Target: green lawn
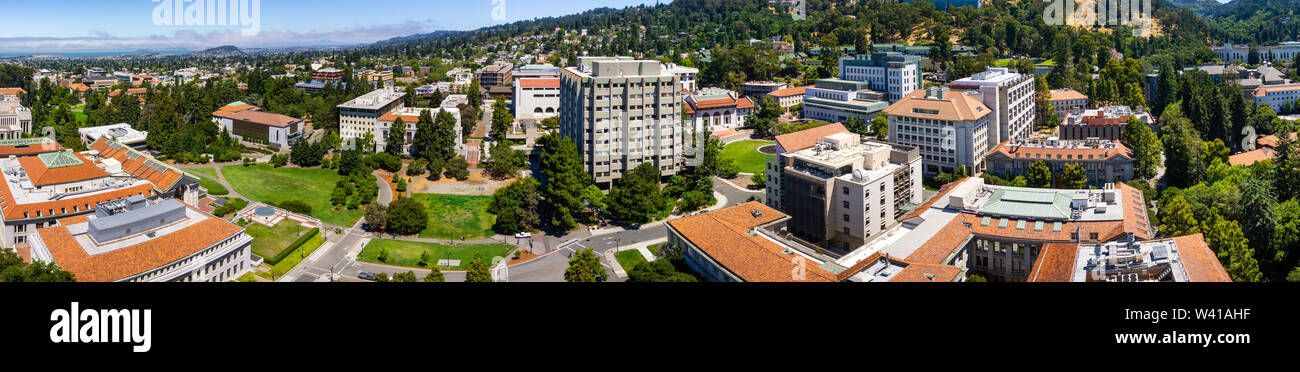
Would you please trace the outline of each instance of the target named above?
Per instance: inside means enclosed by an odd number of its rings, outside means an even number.
[[[631,271],[633,267],[642,262],[648,262],[642,255],[639,250],[634,249],[616,253],[615,257],[625,272]]]
[[[73,115],[75,120],[82,124],[85,124],[88,118],[88,116],[86,113],[78,111],[75,111],[71,112]]]
[[[772,144],[770,141],[748,140],[744,141],[738,141],[727,145],[721,152],[721,157],[732,159],[738,167],[739,171],[743,173],[747,173],[756,174],[764,170],[769,155],[758,152],[757,149],[764,146]]]
[[[458,240],[463,236],[467,239],[490,237],[495,234],[491,229],[496,217],[486,211],[491,201],[491,196],[472,196],[437,194],[414,194],[414,199],[426,205],[429,218],[427,227],[418,236],[422,238],[449,239]]]
[[[183,170],[187,172],[209,177],[213,179],[218,179],[217,168],[188,168]]]
[[[287,219],[282,221],[273,228],[267,227],[259,223],[251,223],[246,226],[246,233],[254,238],[251,249],[253,253],[265,259],[270,259],[274,258],[299,238],[299,233],[305,233],[310,230],[296,222]]]
[[[221,196],[228,195],[229,193],[228,189],[213,179],[205,176],[200,176],[200,186],[208,190],[208,194],[215,196]]]
[[[271,270],[274,276],[278,277],[287,273],[306,257],[311,255],[315,250],[325,243],[325,239],[322,235],[318,234],[309,240],[301,246],[302,254],[290,254],[284,259],[272,267]],[[292,241],[288,243],[293,244]]]
[[[330,198],[336,182],[342,178],[336,171],[325,169],[275,168],[265,164],[258,164],[253,166],[233,165],[224,167],[221,171],[227,181],[236,191],[244,196],[258,201],[280,203],[293,199],[301,200],[311,206],[313,211],[311,215],[327,223],[343,226],[351,226],[363,216],[363,209],[334,211]]]
[[[453,267],[444,267],[442,269],[465,270],[473,259],[476,253],[481,253],[485,262],[491,263],[493,257],[499,256],[504,257],[516,246],[501,243],[493,244],[460,245],[448,246],[443,244],[401,241],[384,239],[376,239],[369,242],[357,258],[358,261],[416,268],[420,268],[419,262],[421,253],[427,251],[433,256],[434,260],[449,259],[461,261],[459,266]],[[382,248],[387,248],[388,260],[382,263],[377,258]]]

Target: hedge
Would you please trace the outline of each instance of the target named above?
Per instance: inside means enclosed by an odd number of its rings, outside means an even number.
[[[265,260],[265,263],[270,266],[277,264],[312,238],[319,234],[320,230],[319,228],[313,228],[288,247],[282,251],[274,258]]]

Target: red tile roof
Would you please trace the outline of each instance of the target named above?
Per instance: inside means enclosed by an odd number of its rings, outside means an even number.
[[[802,86],[800,87],[793,87],[776,90],[768,93],[769,96],[778,97],[783,97],[801,95],[805,95],[806,89],[811,86]]]
[[[787,282],[792,281],[825,282],[838,281],[838,276],[817,266],[800,254],[785,254],[785,248],[760,235],[755,237],[747,232],[751,229],[787,218],[785,214],[757,202],[747,203],[702,214],[670,220],[667,224],[711,259],[742,280],[753,282]],[[754,210],[760,211],[759,217],[752,214]],[[803,277],[797,277],[795,273],[803,273]]]
[[[1196,282],[1231,282],[1232,280],[1218,259],[1216,253],[1209,248],[1202,234],[1191,235],[1173,238],[1175,246],[1178,251],[1189,281]]]
[[[62,151],[65,149],[56,141],[50,140],[41,144],[6,146],[0,146],[0,157],[33,155],[51,152]]]
[[[1072,89],[1059,89],[1055,90],[1050,90],[1050,101],[1074,100],[1078,100],[1082,99],[1085,100],[1089,98],[1085,95]]]
[[[1117,140],[1113,141],[1116,148],[1076,147],[1052,147],[1030,146],[1017,146],[1011,145],[1009,140],[1001,143],[991,152],[990,156],[997,154],[1013,159],[1039,159],[1062,160],[1108,160],[1113,158],[1132,159],[1131,150]]]
[[[47,168],[44,162],[38,157],[30,156],[17,159],[35,186],[44,186],[75,182],[99,178],[108,177],[108,173],[80,154],[70,154],[83,162],[79,165],[56,168]]]
[[[72,272],[78,282],[106,282],[119,280],[143,273],[185,258],[241,232],[243,229],[229,222],[207,215],[204,220],[180,230],[148,240],[142,243],[90,256],[64,225],[37,229],[38,233],[58,265],[65,270]]]
[[[1229,156],[1229,164],[1234,166],[1239,165],[1244,165],[1248,166],[1264,160],[1270,160],[1274,158],[1274,151],[1268,147],[1262,147],[1255,150],[1234,155]]]
[[[810,148],[818,143],[818,141],[829,135],[848,132],[848,130],[841,123],[836,123],[792,133],[777,136],[774,138],[784,152],[792,152]]]
[[[187,177],[185,173],[176,168],[169,167],[155,161],[156,165],[164,165],[151,167],[147,164],[152,159],[128,147],[118,144],[117,148],[109,145],[110,141],[107,137],[101,137],[88,147],[99,152],[101,157],[114,159],[121,163],[123,171],[153,184],[153,189],[159,193],[172,189],[181,179]],[[188,176],[190,178],[197,181],[196,176]]]
[[[283,128],[302,121],[301,119],[296,118],[284,115],[253,110],[244,110],[227,113],[220,110],[213,115],[221,117],[269,126],[279,127]]]
[[[522,88],[560,88],[560,79],[556,78],[538,78],[536,79],[519,79],[519,86]]]
[[[28,92],[21,88],[0,88],[0,95],[24,95]]]
[[[1167,239],[1139,242],[1141,243],[1172,240],[1185,271],[1189,282],[1231,282],[1230,278],[1222,266],[1215,253],[1208,246],[1201,234],[1197,234]],[[1073,280],[1074,269],[1078,260],[1079,244],[1069,242],[1045,243],[1028,277],[1029,282],[1069,282]]]
[[[1074,243],[1048,243],[1043,245],[1042,249],[1027,278],[1028,282],[1072,282],[1074,267],[1077,261],[1078,245]]]

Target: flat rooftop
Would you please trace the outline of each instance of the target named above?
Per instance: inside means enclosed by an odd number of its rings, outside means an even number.
[[[380,88],[349,101],[339,105],[338,108],[345,109],[372,110],[377,110],[402,98],[404,94],[389,88]]]

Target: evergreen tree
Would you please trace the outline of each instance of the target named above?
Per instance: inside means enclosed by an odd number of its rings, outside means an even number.
[[[1189,187],[1201,181],[1204,177],[1205,169],[1201,154],[1202,146],[1200,137],[1196,130],[1191,127],[1190,120],[1183,116],[1180,104],[1175,103],[1166,108],[1160,119],[1163,123],[1161,141],[1164,147],[1166,171],[1165,178],[1167,185],[1174,187]]]
[[[562,230],[572,230],[577,224],[573,214],[582,209],[581,200],[582,192],[590,182],[591,178],[583,168],[576,147],[568,137],[559,137],[555,135],[547,135],[538,140],[543,147],[540,157],[540,169],[545,178],[543,184],[543,210],[551,225]]]
[[[1121,132],[1121,142],[1130,149],[1134,160],[1134,176],[1144,179],[1149,179],[1156,176],[1161,165],[1163,146],[1159,139],[1146,123],[1134,117],[1129,117]]]
[[[607,280],[607,274],[598,257],[591,248],[587,248],[576,253],[569,262],[569,266],[566,269],[564,275],[566,282],[603,282]]]
[[[456,118],[445,110],[440,109],[435,119],[433,128],[435,129],[433,156],[445,161],[449,161],[456,156],[455,150],[457,135],[455,130]]]
[[[389,131],[386,141],[385,152],[395,156],[402,156],[405,145],[406,124],[401,117],[395,119]]]
[[[441,271],[439,266],[435,264],[436,265],[430,265],[430,272],[423,278],[423,282],[445,282],[445,276]]]
[[[1240,185],[1241,193],[1240,203],[1243,211],[1250,211],[1242,215],[1241,227],[1251,243],[1250,247],[1266,247],[1273,239],[1276,226],[1278,222],[1274,206],[1278,203],[1271,189],[1271,185],[1258,179],[1252,175],[1243,179]]]
[[[414,147],[413,151],[417,159],[422,159],[432,163],[434,159],[441,159],[437,150],[438,141],[437,138],[438,134],[432,117],[429,110],[422,110],[417,125],[417,130],[413,142]],[[434,173],[440,172],[440,169]]]
[[[1174,237],[1190,235],[1200,233],[1200,225],[1193,214],[1190,206],[1182,195],[1174,194],[1167,203],[1162,203],[1159,216],[1160,220],[1159,230],[1165,237]]]
[[[466,275],[466,282],[492,282],[493,280],[491,276],[489,264],[486,262],[481,254],[476,253],[468,268]]]

